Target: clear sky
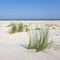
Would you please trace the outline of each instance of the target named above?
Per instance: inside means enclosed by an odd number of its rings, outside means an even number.
[[[60,0],[0,0],[0,19],[60,19]]]

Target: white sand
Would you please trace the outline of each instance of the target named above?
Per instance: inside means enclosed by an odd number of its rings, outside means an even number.
[[[12,34],[12,35],[8,33],[8,28],[6,26],[11,22],[9,21],[0,21],[0,25],[2,26],[0,29],[0,60],[60,60],[60,49],[59,51],[49,50],[48,49],[44,51],[39,52],[35,52],[32,50],[28,50],[22,46],[27,45],[28,45],[29,39],[28,33],[24,32]],[[58,29],[52,30],[51,28],[50,33],[50,38],[51,40],[51,36],[54,41],[57,41],[55,42],[60,44],[60,30]],[[39,23],[40,22],[40,24],[44,23],[42,24],[46,23],[50,23],[59,24],[60,22],[60,21],[37,21]],[[31,21],[25,22],[27,21],[22,21],[26,23],[30,22]],[[14,22],[14,21],[13,20],[13,22]],[[34,21],[33,20],[33,22],[34,22]]]

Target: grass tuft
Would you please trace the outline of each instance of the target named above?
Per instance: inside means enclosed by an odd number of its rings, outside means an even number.
[[[28,48],[31,49],[36,49],[37,51],[41,51],[47,48],[51,47],[51,42],[52,44],[51,40],[49,43],[48,36],[49,32],[48,34],[49,30],[48,28],[43,28],[45,29],[39,30],[37,31],[36,29],[34,33],[34,31],[30,34],[29,38],[30,37]],[[40,34],[40,38],[39,36]]]
[[[22,32],[24,30],[23,27],[23,23],[19,23],[17,27],[17,32]]]
[[[30,31],[29,26],[31,25],[24,25],[25,31],[28,32]]]
[[[41,28],[37,27],[36,26],[35,30],[41,30]]]
[[[12,34],[16,32],[16,24],[15,23],[11,23],[11,24],[7,26],[12,28],[10,29],[9,33]]]
[[[55,25],[52,24],[45,24],[45,26],[51,27]]]

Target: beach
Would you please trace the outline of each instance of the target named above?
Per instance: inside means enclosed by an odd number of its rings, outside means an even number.
[[[33,50],[29,50],[24,47],[26,45],[28,45],[29,41],[29,37],[28,32],[22,31],[24,32],[17,32],[13,34],[9,34],[8,32],[9,28],[7,27],[6,27],[9,23],[13,22],[17,23],[21,22],[25,24],[32,23],[36,24],[34,23],[36,23],[40,25],[43,25],[48,23],[49,24],[56,24],[60,26],[60,21],[59,20],[53,21],[46,21],[48,20],[44,21],[40,20],[42,21],[0,21],[0,27],[1,25],[0,30],[0,60],[60,60],[60,49],[56,51],[52,49],[47,49],[44,51],[36,52]],[[50,39],[54,39],[52,40],[56,42],[56,44],[60,44],[60,27],[56,27],[56,29],[51,29],[50,27]],[[32,28],[34,27],[33,25]]]

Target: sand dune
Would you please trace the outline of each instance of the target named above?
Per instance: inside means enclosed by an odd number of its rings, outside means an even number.
[[[35,52],[33,50],[29,50],[22,46],[27,45],[28,45],[29,39],[28,33],[26,32],[17,33],[13,34],[12,35],[8,33],[8,28],[6,26],[11,22],[9,21],[6,22],[5,20],[4,22],[0,21],[0,25],[2,26],[0,29],[0,60],[60,60],[60,50],[56,51],[55,51],[52,49],[48,50],[50,49],[46,49],[45,51]],[[55,42],[60,44],[60,30],[58,29],[54,30],[50,30],[50,40],[51,38],[55,41],[57,41]],[[43,22],[43,24],[49,22],[47,23],[51,23],[51,22],[55,24],[60,24],[60,21],[50,21],[52,22],[46,21],[47,22],[43,21],[45,22],[41,21],[42,22],[38,21],[42,24]],[[26,23],[28,23],[27,21]],[[13,22],[14,22],[14,21],[13,20]]]

